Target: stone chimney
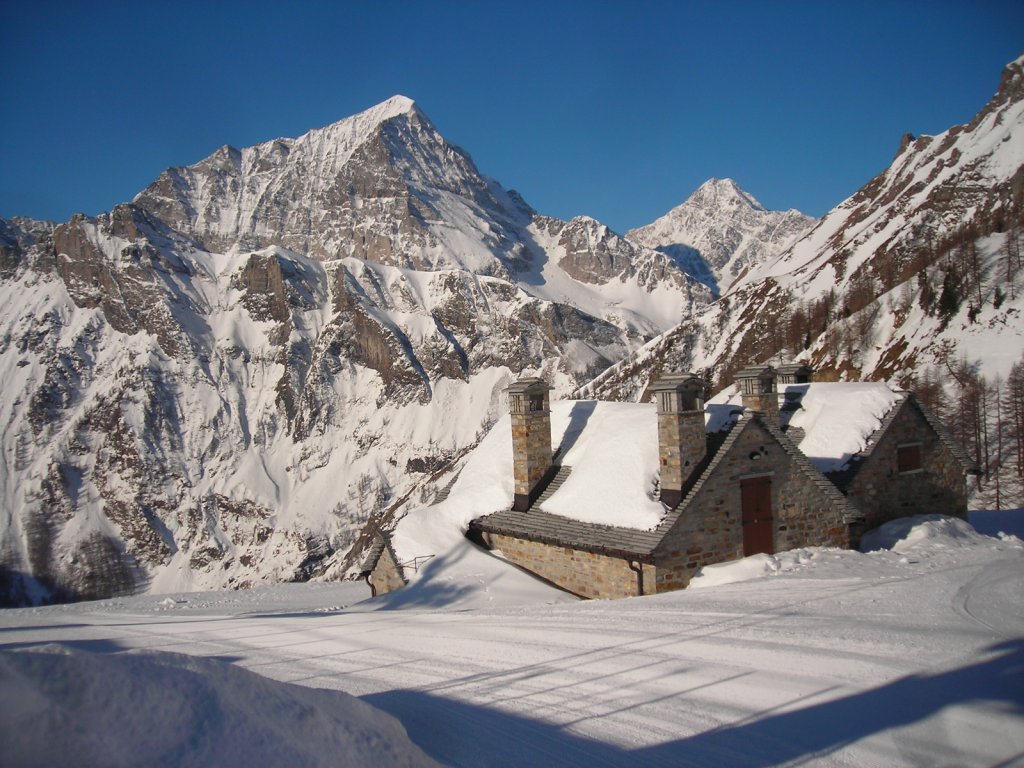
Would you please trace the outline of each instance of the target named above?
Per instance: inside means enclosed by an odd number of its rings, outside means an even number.
[[[525,511],[531,506],[539,492],[539,484],[551,466],[552,458],[549,393],[551,387],[540,378],[522,378],[507,388],[511,418],[514,473],[514,500],[512,510]]]
[[[804,384],[811,383],[813,378],[813,368],[805,364],[795,363],[790,363],[781,365],[776,368],[776,378],[778,390],[783,391],[786,386],[793,384]]]
[[[660,499],[669,508],[675,507],[682,501],[684,486],[705,457],[707,450],[707,441],[705,427],[704,403],[708,393],[708,385],[703,379],[691,373],[681,374],[669,374],[651,384],[649,390],[654,396],[657,407],[660,474]]]
[[[737,372],[736,379],[740,387],[744,407],[752,411],[761,413],[770,420],[777,421],[779,412],[778,393],[776,382],[776,370],[770,365],[765,365],[747,367]]]

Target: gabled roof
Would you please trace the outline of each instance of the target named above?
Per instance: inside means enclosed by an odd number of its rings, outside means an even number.
[[[727,447],[743,429],[735,428],[728,431],[708,433],[708,452],[702,465],[694,475],[694,485],[681,504],[671,510],[662,505],[663,517],[657,526],[651,530],[641,530],[622,526],[602,525],[553,514],[544,510],[545,494],[541,496],[531,509],[526,512],[503,510],[473,521],[473,528],[555,545],[572,544],[573,548],[616,556],[632,557],[641,560],[649,560],[651,554],[674,524],[690,499],[717,463],[716,458],[725,454]],[[719,418],[711,420],[716,427],[724,425],[726,429],[736,422]]]
[[[959,444],[950,436],[941,423],[912,393],[900,392],[901,397],[897,405],[890,410],[867,439],[865,447],[852,456],[845,466],[827,473],[829,479],[845,493],[869,458],[873,455],[875,449],[889,430],[899,414],[905,408],[912,407],[918,411],[936,434],[940,441],[946,446],[961,465],[965,473],[973,473],[979,471]]]
[[[385,532],[379,530],[375,535],[363,561],[360,576],[364,577],[372,572],[376,567],[383,553],[387,551],[395,564],[401,577],[406,580],[403,567],[396,554],[392,548],[389,535]]]
[[[980,469],[977,465],[968,455],[960,443],[953,439],[936,416],[917,399],[911,392],[908,396],[909,402],[917,409],[942,441],[960,463],[965,473],[970,474],[980,474]]]
[[[655,530],[643,531],[617,526],[604,526],[571,519],[544,511],[541,498],[527,513],[504,510],[473,521],[473,526],[477,529],[555,545],[571,545],[575,548],[615,556],[633,557],[640,560],[648,560],[664,538],[691,505],[707,482],[714,476],[716,468],[745,430],[756,424],[765,429],[791,458],[795,467],[813,482],[822,494],[843,512],[844,522],[850,523],[860,519],[862,515],[775,424],[759,414],[748,413],[742,418],[731,423],[728,431],[708,434],[708,452],[702,464],[695,473],[682,501],[667,513]]]

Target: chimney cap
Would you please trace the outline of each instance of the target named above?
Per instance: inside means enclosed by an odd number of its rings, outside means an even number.
[[[505,391],[511,394],[539,394],[548,392],[553,389],[544,379],[537,377],[526,377],[518,380],[509,385]]]
[[[649,386],[650,392],[655,392],[668,390],[706,392],[711,388],[706,380],[694,373],[669,373],[652,382]]]
[[[748,366],[737,371],[735,375],[736,379],[765,378],[774,377],[776,373],[776,369],[772,365],[765,363],[766,364]]]
[[[651,383],[648,390],[654,398],[657,404],[658,414],[675,414],[696,411],[703,412],[705,402],[710,392],[710,386],[704,379],[692,373],[670,373]]]
[[[811,366],[804,363],[793,362],[791,363],[782,364],[776,367],[777,372],[783,375],[810,374],[814,372],[814,370]]]

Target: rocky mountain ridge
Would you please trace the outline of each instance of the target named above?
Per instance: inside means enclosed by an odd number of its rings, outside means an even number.
[[[636,400],[662,370],[701,370],[724,384],[741,364],[777,359],[807,359],[826,377],[884,378],[910,384],[923,368],[970,352],[994,371],[1022,347],[1019,231],[1022,207],[1022,60],[1010,64],[995,97],[972,122],[939,135],[906,140],[892,166],[816,223],[794,212],[768,213],[733,182],[712,180],[678,209],[628,238],[585,216],[564,222],[537,214],[518,196],[479,174],[466,152],[449,145],[410,100],[398,97],[330,127],[240,150],[225,147],[193,166],[168,170],[129,204],[57,225],[20,219],[0,223],[0,371],[6,387],[0,402],[0,593],[8,603],[213,588],[344,575],[371,532],[443,490],[466,455],[503,409],[501,390],[517,375],[542,375],[555,385],[555,394]]]

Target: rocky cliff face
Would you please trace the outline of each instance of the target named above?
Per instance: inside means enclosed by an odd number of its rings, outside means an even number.
[[[590,219],[563,223],[537,216],[518,196],[481,177],[466,154],[446,143],[410,100],[397,97],[367,112],[302,137],[240,150],[225,148],[192,167],[168,170],[132,202],[96,218],[78,216],[56,227],[19,220],[0,225],[0,366],[5,384],[0,410],[5,461],[0,479],[0,591],[7,602],[108,596],[143,589],[161,591],[239,586],[343,571],[346,553],[367,523],[428,498],[448,481],[448,471],[499,415],[502,389],[518,374],[543,374],[563,393],[593,377],[711,297],[662,254],[626,241]]]

